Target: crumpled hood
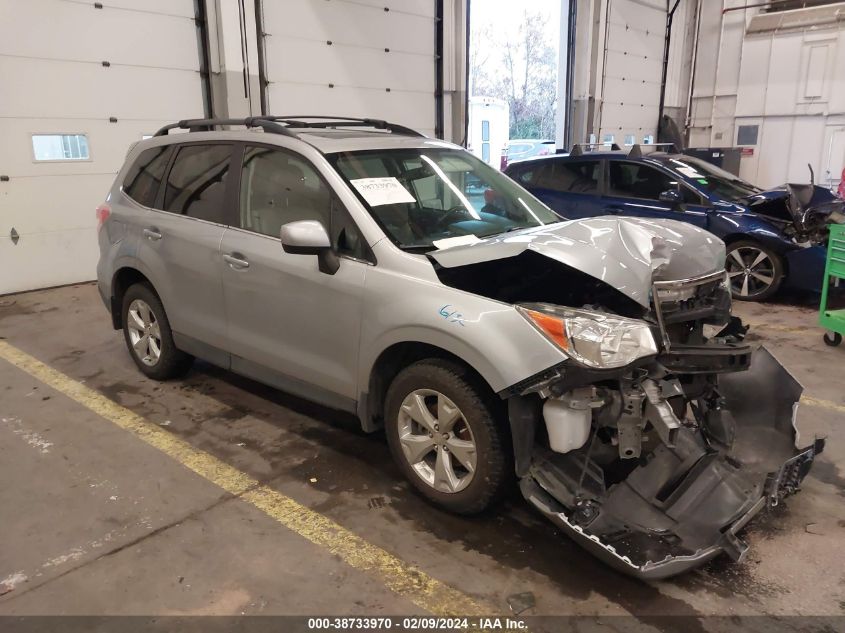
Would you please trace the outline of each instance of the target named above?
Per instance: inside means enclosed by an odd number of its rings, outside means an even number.
[[[608,284],[645,307],[649,307],[649,293],[654,281],[682,279],[704,275],[724,269],[725,251],[724,243],[712,234],[693,225],[672,220],[657,220],[604,216],[580,220],[575,220],[503,234],[468,245],[458,246],[427,253],[438,265],[450,268],[517,256],[528,249],[558,261]]]
[[[811,184],[793,184],[792,183],[761,192],[748,198],[748,209],[755,214],[793,223],[798,232],[808,231],[828,223],[842,223],[845,219],[843,212],[845,204],[826,188]]]

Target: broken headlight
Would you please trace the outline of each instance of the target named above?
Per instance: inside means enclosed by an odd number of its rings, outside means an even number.
[[[517,306],[517,310],[540,332],[578,362],[591,368],[606,369],[623,367],[640,358],[657,354],[658,350],[649,326],[646,322],[603,313],[568,308],[546,303],[532,303]]]

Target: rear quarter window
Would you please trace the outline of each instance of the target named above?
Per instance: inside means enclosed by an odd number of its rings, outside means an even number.
[[[164,176],[165,170],[172,152],[172,146],[167,145],[146,150],[139,155],[126,177],[123,184],[124,193],[138,203],[147,207],[155,207],[156,198]]]

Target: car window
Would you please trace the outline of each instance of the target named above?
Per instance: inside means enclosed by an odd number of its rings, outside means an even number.
[[[180,148],[168,175],[164,201],[164,210],[218,223],[225,223],[225,178],[228,173],[231,153],[231,145],[204,145],[188,145]]]
[[[239,226],[244,229],[278,238],[282,224],[303,220],[317,220],[329,231],[333,246],[338,253],[365,260],[368,251],[362,235],[345,208],[329,186],[310,163],[298,155],[288,151],[258,146],[248,146],[245,151],[241,172],[239,212]]]
[[[702,196],[694,191],[688,186],[682,184],[680,188],[682,194],[683,202],[689,204],[701,205],[705,204]]]
[[[678,180],[648,164],[618,161],[609,161],[609,195],[638,198],[653,200],[658,200],[660,193],[672,189],[678,189]]]
[[[373,260],[371,252],[357,226],[342,203],[333,195],[332,199],[331,222],[331,238],[333,247],[338,254],[345,255],[364,260]]]
[[[557,215],[506,176],[465,151],[441,148],[409,148],[403,149],[350,152],[331,155],[329,159],[393,242],[404,248],[425,249],[436,248],[439,241],[448,238],[473,236],[486,237],[525,227],[542,225],[561,221]]]
[[[265,235],[278,236],[282,225],[298,220],[317,220],[325,227],[329,227],[331,208],[331,192],[311,166],[301,158],[292,153],[264,147],[253,146],[246,149],[241,172],[239,227]]]
[[[539,162],[534,165],[529,167],[524,167],[516,169],[510,169],[505,173],[525,187],[531,187],[533,183],[534,178],[542,166]]]
[[[532,183],[534,187],[569,193],[592,194],[598,193],[599,187],[600,161],[594,160],[569,161],[556,160],[545,162],[543,168],[537,171]]]
[[[700,190],[727,200],[740,200],[760,192],[759,188],[716,166],[694,157],[686,156],[682,158],[671,158],[672,168],[695,182],[694,186]]]
[[[155,207],[156,198],[169,160],[171,155],[172,145],[167,145],[146,150],[141,153],[129,171],[123,184],[123,190],[128,196],[140,204],[147,207]]]

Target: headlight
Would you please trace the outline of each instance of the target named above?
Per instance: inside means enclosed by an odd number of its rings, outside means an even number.
[[[544,335],[579,363],[594,368],[605,369],[623,367],[640,358],[657,354],[658,350],[648,324],[642,321],[607,314],[569,308],[543,303],[517,305],[517,310]]]

